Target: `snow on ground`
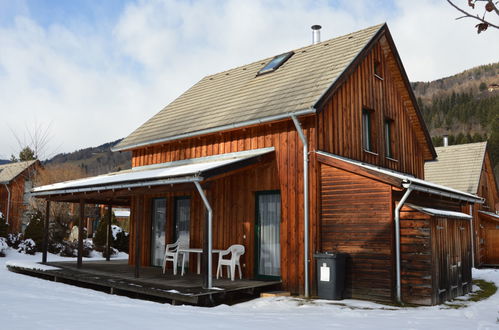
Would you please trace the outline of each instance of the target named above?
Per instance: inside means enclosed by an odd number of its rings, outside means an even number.
[[[127,298],[40,279],[10,272],[5,267],[5,263],[27,264],[40,261],[42,255],[30,256],[8,250],[6,258],[0,258],[0,329],[58,329],[77,330],[100,329],[232,329],[384,329],[499,329],[499,292],[487,299],[476,303],[469,303],[468,307],[457,309],[441,306],[410,308],[399,308],[356,300],[345,300],[333,302],[322,300],[308,301],[292,297],[262,298],[232,306],[223,305],[212,308],[206,308],[186,306],[175,306]],[[494,282],[499,287],[499,269],[487,269],[474,271],[474,277]],[[49,255],[49,261],[70,260],[54,255]]]

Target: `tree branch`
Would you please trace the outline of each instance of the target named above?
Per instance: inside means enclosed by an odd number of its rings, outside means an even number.
[[[461,17],[459,17],[459,19],[462,18],[467,17],[475,19],[479,21],[488,25],[488,26],[493,27],[499,29],[499,25],[494,24],[476,15],[471,14],[454,4],[451,0],[447,0],[448,3],[457,10],[463,14],[465,15]],[[494,9],[499,16],[499,11],[494,4]],[[490,2],[492,2],[489,0],[485,0]]]

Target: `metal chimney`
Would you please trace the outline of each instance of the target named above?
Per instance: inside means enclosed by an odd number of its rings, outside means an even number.
[[[312,31],[312,43],[315,44],[319,43],[320,41],[320,32],[321,26],[319,25],[314,25],[311,27]]]
[[[443,137],[443,141],[444,147],[448,147],[448,135],[444,135]]]

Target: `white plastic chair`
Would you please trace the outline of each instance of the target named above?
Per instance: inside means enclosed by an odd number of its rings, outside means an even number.
[[[228,275],[230,269],[230,277],[233,282],[235,278],[235,270],[237,265],[239,271],[240,279],[242,279],[242,273],[240,263],[240,256],[245,253],[245,246],[236,244],[229,247],[227,250],[219,252],[219,257],[217,271],[217,280],[219,277],[221,271],[223,274],[222,266],[228,266],[227,271]],[[231,254],[230,259],[224,259],[223,257],[228,255]]]
[[[177,268],[179,252],[178,251],[180,243],[180,240],[177,240],[175,243],[167,244],[165,249],[165,253],[163,263],[163,274],[165,274],[166,268],[166,263],[169,261],[173,262],[173,274],[176,275],[177,273]]]

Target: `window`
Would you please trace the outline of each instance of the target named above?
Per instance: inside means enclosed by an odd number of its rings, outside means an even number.
[[[364,150],[372,152],[375,152],[374,147],[374,134],[373,121],[374,111],[369,109],[363,108],[362,111],[362,132],[363,146]]]
[[[151,265],[156,266],[160,266],[162,265],[164,253],[166,245],[165,246],[166,239],[165,235],[166,217],[166,212],[167,202],[165,198],[157,198],[152,200],[152,220],[151,243]]]
[[[266,192],[257,192],[256,197],[256,219],[255,226],[256,252],[257,256],[256,261],[256,274],[257,278],[279,278],[281,274],[280,255],[280,232],[281,210],[280,191],[268,191]]]
[[[395,133],[394,125],[394,121],[391,119],[386,118],[385,121],[384,127],[385,133],[385,154],[387,158],[390,158],[395,159],[395,155],[394,153],[395,149],[394,142],[395,144],[394,131]]]
[[[375,60],[374,63],[374,73],[375,77],[380,78],[378,79],[383,79],[382,77],[382,73],[381,62],[377,60]]]
[[[260,70],[257,75],[261,75],[267,73],[272,72],[276,70],[290,58],[294,53],[292,52],[287,52],[289,53],[282,54],[275,57]]]

